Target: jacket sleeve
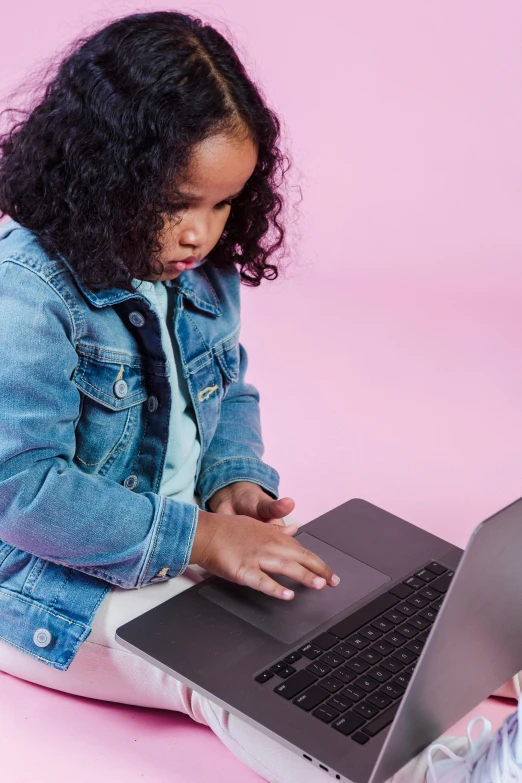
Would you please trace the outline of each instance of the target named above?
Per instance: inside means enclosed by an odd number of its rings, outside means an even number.
[[[13,260],[5,260],[0,266],[0,539],[8,544],[45,559],[100,578],[124,588],[137,588],[178,575],[187,567],[195,533],[199,509],[196,505],[164,497],[152,492],[137,493],[104,476],[84,473],[73,462],[76,444],[75,427],[80,411],[80,393],[71,378],[78,361],[75,345],[75,323],[66,300],[47,280]]]
[[[223,398],[219,423],[211,442],[202,459],[196,486],[203,510],[209,510],[208,501],[217,490],[234,482],[246,480],[259,485],[277,500],[280,477],[277,472],[260,459],[264,452],[260,423],[259,392],[254,386],[244,381],[249,360],[245,349],[240,342],[239,347],[240,355],[239,378],[229,385]]]

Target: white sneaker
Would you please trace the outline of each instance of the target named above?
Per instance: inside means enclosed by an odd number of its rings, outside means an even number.
[[[441,742],[433,743],[427,750],[427,762],[426,783],[522,783],[522,730],[519,732],[519,716],[522,720],[522,699],[518,705],[517,711],[507,717],[503,724],[494,734],[490,736],[491,722],[482,716],[471,719],[467,727],[468,746],[463,755],[458,755]],[[477,739],[472,739],[471,734],[474,727],[477,722],[482,722],[482,729]],[[439,758],[434,761],[434,755],[438,753]],[[441,752],[447,757],[440,758]]]

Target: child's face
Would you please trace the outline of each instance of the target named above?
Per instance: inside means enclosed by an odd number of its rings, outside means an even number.
[[[197,145],[188,176],[179,186],[182,193],[187,194],[184,211],[180,208],[182,219],[176,224],[174,218],[179,219],[179,213],[172,216],[165,215],[165,226],[159,237],[162,249],[159,259],[163,266],[163,273],[153,280],[166,280],[176,278],[185,270],[199,265],[198,260],[182,264],[178,263],[190,256],[203,260],[217,243],[224,229],[231,210],[231,203],[225,203],[241,190],[254,171],[257,160],[257,150],[251,141],[230,136],[220,135],[209,138]]]

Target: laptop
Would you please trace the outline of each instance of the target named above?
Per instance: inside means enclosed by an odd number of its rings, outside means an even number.
[[[277,574],[275,578],[296,593],[289,603],[213,575],[119,627],[115,638],[120,644],[257,728],[300,756],[334,780],[355,783],[382,783],[522,668],[522,498],[516,501],[477,526],[465,551],[364,500],[352,499],[302,526],[294,538],[321,557],[341,578],[340,585],[316,591]]]

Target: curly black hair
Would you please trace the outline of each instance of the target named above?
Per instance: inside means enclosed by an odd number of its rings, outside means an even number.
[[[223,270],[239,265],[241,280],[251,287],[278,276],[278,265],[267,260],[283,245],[285,231],[278,219],[285,203],[279,192],[291,160],[280,150],[280,121],[246,71],[232,45],[212,26],[191,15],[170,11],[134,14],[114,21],[88,37],[80,37],[71,45],[37,105],[23,111],[23,118],[0,137],[0,211],[32,231],[46,252],[64,256],[85,285],[92,290],[116,287],[133,292],[132,278],[148,279],[162,271],[156,258],[161,249],[158,238],[174,202],[182,201],[177,190],[178,178],[186,172],[196,144],[216,134],[245,132],[258,148],[257,165],[240,196],[236,198],[223,233],[207,260]]]

